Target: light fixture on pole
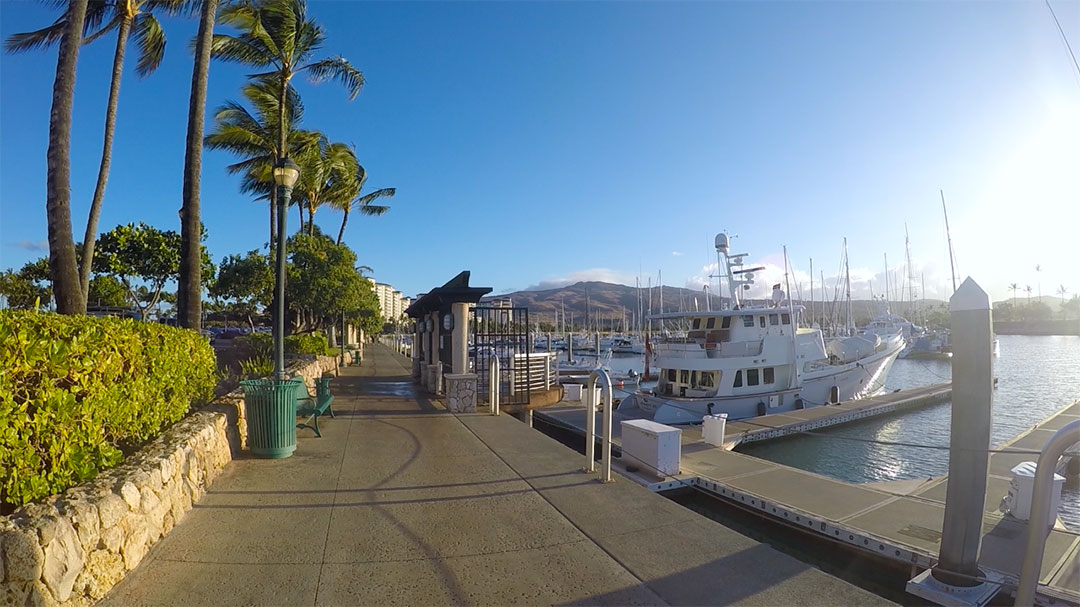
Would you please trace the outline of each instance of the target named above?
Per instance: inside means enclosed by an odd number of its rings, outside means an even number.
[[[293,188],[299,176],[300,170],[297,164],[286,156],[278,160],[273,169],[274,182],[280,189],[276,200],[277,212],[277,229],[275,287],[275,309],[273,334],[274,350],[275,379],[279,381],[285,380],[284,355],[283,351],[284,333],[285,300],[286,250],[285,240],[286,228],[286,214],[285,210]]]

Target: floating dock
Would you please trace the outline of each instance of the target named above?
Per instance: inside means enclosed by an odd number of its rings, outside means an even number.
[[[699,427],[681,427],[681,473],[674,477],[659,477],[636,470],[644,467],[624,456],[617,466],[629,477],[658,491],[691,486],[771,520],[814,533],[919,570],[932,567],[937,558],[943,524],[947,477],[868,484],[848,483],[705,444]],[[1015,586],[1024,549],[1026,523],[1000,514],[997,507],[1010,486],[1010,469],[1021,461],[1036,460],[1037,456],[1027,453],[993,453],[990,458],[986,500],[984,504],[980,566],[1002,576],[1008,584]],[[1044,600],[1080,603],[1080,534],[1058,526],[1048,535],[1038,594]],[[1040,450],[1059,427],[1080,417],[1080,399],[1002,447],[1020,450]],[[584,434],[585,412],[581,407],[561,407],[535,412],[540,420]],[[843,422],[824,423],[835,415],[812,420],[787,421],[767,431],[756,425],[744,429],[771,438],[784,435],[771,433],[819,421],[818,428]],[[885,394],[881,399],[927,399],[935,393],[928,388],[926,392]],[[620,446],[621,420],[629,417],[614,411],[613,442]],[[763,418],[752,418],[744,424],[760,424]],[[860,402],[869,410],[883,405]],[[835,412],[836,406],[815,408]],[[768,417],[791,417],[787,414]]]

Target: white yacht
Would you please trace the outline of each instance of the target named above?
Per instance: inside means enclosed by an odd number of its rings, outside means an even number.
[[[684,337],[662,337],[652,344],[652,364],[659,369],[657,386],[650,390],[639,390],[619,404],[620,410],[636,408],[657,422],[669,424],[699,423],[705,415],[726,413],[729,419],[741,419],[830,404],[871,395],[880,390],[895,359],[906,343],[900,333],[881,335],[866,333],[831,339],[827,344],[819,328],[799,328],[803,306],[793,304],[776,285],[771,305],[742,306],[739,293],[753,285],[753,271],[758,268],[743,269],[743,258],[749,254],[729,254],[729,237],[721,232],[716,238],[716,248],[726,275],[733,309],[719,311],[672,313],[652,316],[653,320],[679,320],[691,327]]]

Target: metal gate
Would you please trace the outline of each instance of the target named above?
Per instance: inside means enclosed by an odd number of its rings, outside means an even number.
[[[478,306],[473,309],[473,331],[470,352],[470,364],[478,377],[478,396],[485,397],[489,394],[489,372],[492,357],[498,356],[499,362],[499,391],[501,404],[530,404],[529,386],[533,383],[532,371],[529,364],[521,364],[520,358],[526,360],[531,350],[528,308]]]

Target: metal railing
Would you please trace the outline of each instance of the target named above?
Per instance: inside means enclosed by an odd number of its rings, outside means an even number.
[[[718,342],[707,344],[703,341],[688,340],[682,341],[668,341],[654,345],[654,357],[659,358],[716,358],[757,356],[763,352],[763,341],[737,342]]]
[[[1050,508],[1052,501],[1053,480],[1058,460],[1069,447],[1080,442],[1080,420],[1074,420],[1061,428],[1053,435],[1043,449],[1039,457],[1035,474],[1030,507],[1030,516],[1027,527],[1026,547],[1022,563],[1015,605],[1020,606],[1033,605],[1041,569],[1047,535],[1051,527],[1050,520],[1052,514]]]
[[[586,429],[586,444],[587,472],[592,473],[596,472],[595,451],[595,423],[596,413],[595,390],[597,381],[601,380],[603,406],[601,454],[602,460],[602,467],[601,482],[612,482],[611,463],[612,417],[613,402],[611,381],[608,373],[600,368],[590,373],[586,391],[586,406],[587,410]]]

